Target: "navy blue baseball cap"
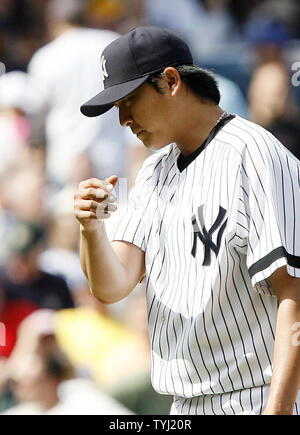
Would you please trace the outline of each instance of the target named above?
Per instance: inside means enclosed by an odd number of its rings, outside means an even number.
[[[187,64],[193,64],[193,59],[189,48],[185,42],[176,33],[164,28],[153,26],[141,26],[133,29],[126,34],[121,36],[108,45],[102,53],[101,60],[101,69],[104,85],[104,90],[81,106],[80,110],[85,116],[92,117],[98,116],[106,112],[113,107],[115,102],[125,97],[134,91],[146,81],[151,74],[160,71],[169,66],[177,66]]]

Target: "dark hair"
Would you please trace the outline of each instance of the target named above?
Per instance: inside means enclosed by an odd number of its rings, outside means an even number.
[[[74,378],[75,376],[74,370],[71,364],[64,353],[59,350],[56,352],[49,352],[42,356],[44,361],[47,374],[55,378],[56,380],[61,381]]]
[[[182,80],[191,91],[195,94],[202,99],[209,100],[213,102],[218,105],[220,101],[220,94],[217,83],[212,73],[206,70],[194,65],[183,65],[175,67],[179,73]],[[151,74],[147,81],[151,85],[155,88],[157,92],[162,93],[162,90],[160,86],[159,81],[163,76],[163,71],[162,71]]]

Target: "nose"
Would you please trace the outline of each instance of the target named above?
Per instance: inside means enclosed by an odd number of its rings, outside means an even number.
[[[133,123],[133,119],[128,109],[128,108],[125,107],[120,105],[119,110],[119,117],[120,125],[124,127],[130,127]]]

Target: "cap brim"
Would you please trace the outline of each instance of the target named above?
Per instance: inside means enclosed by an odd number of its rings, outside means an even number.
[[[112,86],[104,90],[88,101],[81,106],[80,109],[82,114],[88,117],[93,117],[98,116],[106,112],[112,108],[115,102],[125,97],[131,93],[144,83],[148,79],[149,75],[147,75],[131,81]]]

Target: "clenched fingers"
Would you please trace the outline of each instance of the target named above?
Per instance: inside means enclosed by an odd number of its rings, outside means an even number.
[[[104,190],[108,190],[106,191],[109,192],[113,189],[113,185],[107,181],[106,180],[102,180],[95,178],[90,178],[92,179],[85,180],[79,183],[79,190],[82,190],[92,188],[99,188]]]
[[[78,191],[79,195],[78,196],[83,199],[104,199],[108,197],[109,195],[109,193],[105,190],[101,188],[88,187],[90,188],[83,189]]]
[[[117,208],[116,204],[108,202],[108,199],[97,205],[96,211],[96,215],[98,219],[105,219],[109,217],[110,217],[110,212],[113,212],[117,210]]]
[[[74,195],[74,206],[76,218],[82,223],[89,219],[106,219],[112,215],[110,213],[117,210],[116,201],[116,196],[112,193],[114,186],[109,181],[115,182],[118,180],[114,180],[114,176],[113,176],[106,180],[101,180],[96,178],[92,178],[88,180],[82,181],[79,185],[78,191]]]
[[[105,219],[110,217],[110,212],[113,212],[117,210],[116,202],[116,198],[114,195],[105,193],[101,191],[96,190],[93,194],[91,191],[81,196],[76,196],[74,204],[75,208],[75,214],[78,219],[92,218]],[[83,199],[85,198],[94,198],[92,199]],[[81,213],[83,212],[90,212],[88,213]]]

